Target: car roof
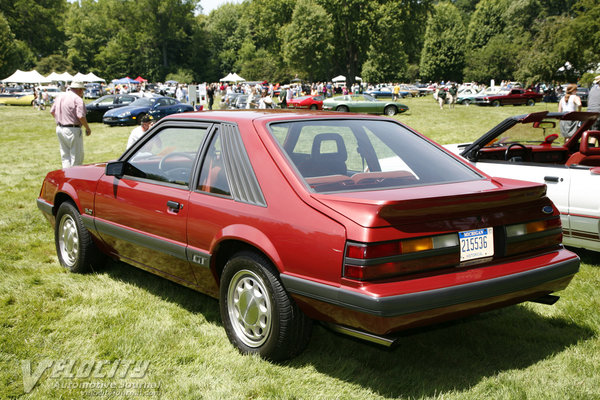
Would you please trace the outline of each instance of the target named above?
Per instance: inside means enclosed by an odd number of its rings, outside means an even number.
[[[231,110],[191,112],[178,114],[173,114],[163,119],[171,120],[175,119],[182,120],[211,120],[229,122],[256,121],[282,121],[298,119],[346,119],[350,118],[355,119],[374,119],[395,121],[395,120],[381,116],[353,113],[325,112],[317,112],[305,110],[289,110],[267,109],[253,109],[251,110]]]

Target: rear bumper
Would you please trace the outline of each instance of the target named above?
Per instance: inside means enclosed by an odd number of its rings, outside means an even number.
[[[389,296],[375,296],[347,288],[330,286],[283,274],[281,278],[285,286],[307,314],[314,318],[379,334],[383,334],[437,322],[534,299],[565,288],[579,268],[579,258],[574,256],[568,259],[559,261],[521,272],[494,278],[440,288]]]

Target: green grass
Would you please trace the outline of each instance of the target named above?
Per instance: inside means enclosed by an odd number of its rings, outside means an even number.
[[[0,398],[47,399],[121,398],[174,399],[394,399],[598,399],[600,391],[600,254],[581,251],[582,269],[554,307],[527,303],[427,329],[403,338],[397,348],[388,350],[335,334],[317,325],[307,350],[294,360],[277,365],[254,357],[242,356],[229,344],[220,320],[217,301],[122,263],[109,262],[103,271],[87,275],[68,274],[59,266],[55,253],[52,230],[34,204],[46,172],[61,166],[52,116],[28,107],[0,107]],[[556,104],[521,107],[482,108],[474,106],[440,110],[431,98],[404,100],[411,111],[396,118],[441,143],[470,141],[509,115],[556,108]],[[45,360],[73,360],[77,368],[87,361],[115,363],[119,360],[149,361],[148,371],[143,378],[66,378],[63,372],[52,378],[52,368],[44,373],[31,392],[24,394],[22,363],[25,359],[34,371]],[[124,149],[131,128],[111,128],[92,123],[92,136],[85,138],[86,163],[116,159]],[[80,386],[85,383],[122,385],[143,383],[148,389],[99,393]]]

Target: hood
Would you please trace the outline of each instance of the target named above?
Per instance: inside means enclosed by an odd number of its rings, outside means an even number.
[[[422,227],[427,224],[434,230],[453,229],[469,229],[474,216],[485,225],[491,226],[504,224],[511,219],[522,220],[524,214],[541,211],[544,205],[551,204],[545,195],[546,185],[507,179],[494,178],[475,181],[367,192],[354,192],[335,194],[312,194],[314,198],[332,210],[345,216],[363,227],[376,228],[405,225]]]

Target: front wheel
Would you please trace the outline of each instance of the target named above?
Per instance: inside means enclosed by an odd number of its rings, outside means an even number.
[[[234,255],[225,266],[221,280],[220,295],[220,313],[229,340],[242,354],[257,354],[263,358],[276,361],[288,359],[300,353],[308,344],[313,322],[305,316],[290,297],[277,277],[276,270],[267,259],[258,254],[244,251]]]
[[[397,109],[395,106],[387,106],[386,108],[385,106],[384,113],[388,116],[392,116],[396,114],[398,110]]]
[[[90,234],[83,224],[81,217],[76,207],[71,202],[64,202],[59,207],[56,218],[55,233],[55,242],[58,258],[62,266],[72,272],[79,273],[83,273],[92,271],[99,266],[104,259],[100,254],[94,243]]]

